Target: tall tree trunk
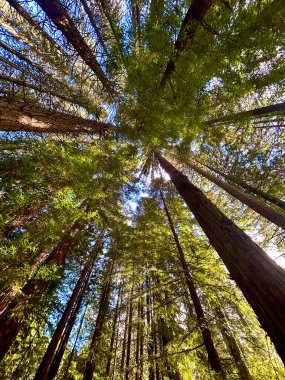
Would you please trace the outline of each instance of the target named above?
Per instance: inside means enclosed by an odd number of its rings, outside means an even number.
[[[285,229],[285,215],[284,215],[273,209],[269,206],[265,204],[260,202],[254,198],[241,191],[235,187],[223,181],[217,177],[206,171],[198,167],[192,163],[186,162],[186,165],[218,186],[237,199],[268,220],[280,227]]]
[[[219,319],[218,323],[225,342],[233,358],[241,380],[253,380],[243,356],[239,346],[233,334],[232,334],[230,326],[228,324],[226,316],[219,305],[216,307],[217,315]]]
[[[105,277],[99,305],[99,309],[96,321],[95,328],[91,342],[89,346],[89,355],[87,360],[83,377],[83,380],[92,380],[95,370],[96,360],[96,356],[100,347],[101,339],[105,323],[109,309],[109,304],[112,282],[112,277],[114,262],[110,258],[107,264],[107,269],[105,273]]]
[[[217,174],[220,175],[226,179],[237,185],[254,194],[264,199],[265,200],[270,202],[276,205],[285,210],[285,201],[262,191],[248,184],[241,180],[237,179],[237,177],[233,175],[223,173],[217,169],[207,164],[202,164]]]
[[[114,345],[117,331],[117,325],[119,314],[119,309],[121,305],[122,293],[122,283],[120,283],[118,291],[118,296],[115,310],[114,315],[113,321],[112,332],[110,343],[110,351],[109,356],[107,361],[106,370],[106,376],[110,376],[111,364],[111,363],[113,356]]]
[[[36,301],[49,287],[51,281],[43,279],[38,279],[30,278],[25,284],[21,290],[21,294],[18,298],[14,297],[13,301],[7,306],[0,318],[0,359],[1,361],[14,341],[20,329],[24,324],[24,322],[19,320],[17,316],[17,306],[27,301],[30,304]],[[47,266],[54,266],[52,265],[60,266],[64,264],[66,256],[73,248],[76,242],[76,238],[86,222],[83,218],[76,221],[71,228],[69,232],[62,240],[58,246],[53,249],[43,264]]]
[[[219,355],[217,351],[213,342],[212,335],[208,326],[207,327],[207,322],[202,305],[197,292],[194,282],[187,263],[185,257],[184,252],[181,245],[177,234],[175,230],[171,215],[169,211],[162,191],[160,189],[160,193],[164,208],[168,221],[176,246],[178,253],[179,260],[181,264],[184,274],[186,283],[193,303],[197,318],[198,323],[203,339],[207,352],[210,365],[213,371],[225,378],[225,374],[223,372]]]
[[[240,229],[215,206],[197,187],[190,183],[187,177],[178,170],[156,151],[154,152],[162,167],[169,175],[177,190],[195,216],[200,225],[226,266],[232,279],[236,282],[256,314],[261,325],[270,337],[275,346],[277,351],[285,364],[285,325],[284,321],[285,309],[285,271],[280,267],[256,244]]]
[[[141,328],[141,317],[142,319],[141,312],[141,299],[139,298],[137,305],[137,315],[136,334],[136,346],[135,361],[136,367],[135,380],[139,380],[140,378],[140,369],[141,371],[140,364],[140,348],[141,336],[140,332]]]
[[[116,95],[113,85],[107,77],[100,65],[95,56],[83,37],[80,33],[75,24],[68,13],[65,7],[61,4],[59,0],[36,0],[37,4],[42,8],[47,15],[62,33],[66,38],[68,42],[72,44],[76,51],[95,74],[101,82],[107,92],[112,96]]]
[[[64,374],[63,379],[67,378],[67,377],[72,360],[79,336],[82,328],[83,322],[84,321],[88,306],[90,306],[89,305],[88,301],[85,306],[85,308],[79,324],[78,330],[76,336],[71,353],[70,353],[67,364]]]
[[[244,111],[229,115],[226,115],[217,119],[209,120],[209,123],[217,123],[221,122],[232,121],[249,117],[258,116],[262,116],[267,115],[278,112],[279,113],[283,113],[284,115],[285,107],[285,102],[281,102],[283,103],[279,103],[254,109],[248,111]]]
[[[11,233],[17,228],[20,227],[26,223],[34,217],[40,210],[43,204],[39,204],[38,206],[28,210],[22,214],[13,219],[11,223],[5,227],[3,232],[1,236],[0,237],[0,241],[4,239],[4,238],[8,238]]]
[[[149,380],[155,380],[154,361],[154,346],[152,330],[153,324],[152,326],[151,310],[152,306],[151,297],[151,287],[150,278],[147,274],[146,281],[146,310],[147,330],[148,334],[147,335],[147,347],[148,357],[149,373],[149,377],[148,375]]]
[[[192,0],[191,4],[183,20],[174,48],[174,52],[168,63],[162,78],[161,82],[161,86],[164,87],[167,81],[170,77],[175,69],[176,62],[188,44],[192,44],[197,29],[199,25],[213,4],[213,0]]]
[[[129,316],[128,327],[127,340],[126,359],[126,365],[125,380],[129,380],[130,374],[130,359],[131,355],[132,339],[132,331],[133,311],[133,295],[134,285],[132,285],[129,302]]]
[[[127,302],[126,309],[125,322],[123,339],[122,346],[121,362],[120,367],[121,372],[123,373],[125,366],[126,349],[127,341],[128,324],[129,312],[129,299]]]
[[[18,131],[42,133],[81,133],[98,134],[105,132],[112,132],[115,127],[110,124],[97,121],[84,119],[80,117],[61,112],[44,109],[38,106],[34,107],[27,104],[18,102],[0,97],[0,131]]]
[[[98,26],[96,21],[94,12],[90,9],[86,0],[80,0],[81,4],[82,4],[85,11],[87,15],[94,30],[98,40],[106,56],[109,57],[109,53],[104,37],[101,32],[100,27]]]
[[[75,311],[80,307],[82,301],[87,287],[92,270],[99,253],[102,248],[103,243],[104,231],[102,231],[98,239],[89,259],[87,261],[78,281],[68,302],[63,313],[41,362],[39,367],[33,380],[44,380],[53,378],[50,373],[50,368],[52,365],[55,353],[65,331],[63,330],[72,328],[74,326],[70,322],[75,321],[76,317]]]

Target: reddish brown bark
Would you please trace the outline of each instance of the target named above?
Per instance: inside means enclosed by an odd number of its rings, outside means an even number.
[[[193,164],[194,163],[186,162],[187,165],[198,173],[217,185],[218,186],[243,203],[262,216],[273,223],[282,228],[285,229],[285,216],[273,209],[269,206],[265,204],[260,202],[254,198],[227,183],[223,181],[217,177]]]
[[[119,314],[119,309],[121,304],[122,292],[122,284],[120,284],[118,292],[118,296],[115,310],[114,315],[113,321],[112,332],[110,343],[110,355],[109,355],[106,367],[106,376],[110,376],[111,364],[111,362],[113,354],[114,347],[116,335],[117,333],[117,325]]]
[[[89,280],[94,265],[103,244],[104,231],[102,231],[88,260],[80,276],[58,324],[47,349],[43,357],[34,379],[35,380],[40,380],[53,379],[56,375],[68,338],[76,318],[77,312],[82,302]],[[60,346],[56,353],[57,347],[61,342],[62,350]],[[64,343],[62,346],[62,337],[64,337]],[[65,332],[66,329],[67,335]]]
[[[149,374],[148,376],[149,380],[155,380],[154,355],[154,344],[152,330],[153,325],[152,324],[152,315],[151,310],[152,312],[151,291],[151,284],[149,276],[147,276],[146,279],[146,318],[148,334],[147,339],[147,350],[148,356]]]
[[[168,63],[162,78],[161,83],[162,88],[175,70],[175,65],[182,52],[184,51],[187,45],[192,43],[197,29],[200,23],[203,19],[209,10],[213,3],[213,0],[192,0],[191,4],[183,20],[174,48],[174,52]]]
[[[28,212],[21,215],[20,215],[13,219],[11,223],[7,226],[5,228],[2,234],[2,236],[0,236],[0,241],[5,238],[9,237],[10,234],[17,228],[23,225],[34,217],[40,209],[41,209],[42,205],[38,205],[38,207],[31,210],[27,211]]]
[[[102,69],[95,56],[74,23],[67,11],[65,7],[61,4],[59,0],[35,0],[41,7],[52,21],[67,39],[69,43],[71,43],[77,52],[85,62],[89,66],[99,79],[108,93],[113,97],[116,93],[111,83]]]
[[[110,295],[112,284],[112,275],[114,263],[111,259],[107,265],[107,270],[105,274],[106,276],[102,291],[100,300],[99,309],[96,321],[95,328],[89,348],[89,356],[87,360],[83,377],[83,380],[92,380],[95,371],[96,359],[96,354],[98,354],[98,350],[100,346],[100,340],[102,335],[105,322],[109,309],[109,305]]]
[[[122,344],[122,348],[121,361],[120,368],[121,372],[123,372],[125,367],[125,360],[126,352],[127,338],[128,326],[129,308],[129,303],[127,300],[126,311],[124,328],[124,332]]]
[[[130,293],[129,304],[129,315],[128,326],[127,339],[126,358],[126,365],[125,380],[128,380],[130,375],[130,367],[129,369],[130,364],[131,348],[132,334],[132,330],[133,310],[133,293],[134,285],[132,285],[132,288]]]
[[[231,277],[237,284],[255,312],[260,323],[271,339],[275,346],[277,351],[285,364],[285,326],[284,322],[285,308],[285,271],[280,267],[256,244],[239,228],[228,218],[195,186],[191,183],[187,177],[180,172],[159,153],[155,151],[155,155],[159,161],[162,167],[169,175],[178,192],[182,197],[195,216],[198,222],[228,269]]]
[[[20,329],[24,326],[24,322],[20,321],[17,316],[17,307],[25,303],[29,303],[30,304],[34,302],[49,288],[51,281],[43,279],[38,279],[30,278],[25,284],[21,290],[21,295],[18,297],[14,297],[13,299],[5,309],[0,319],[0,360],[3,358],[14,341]],[[77,236],[82,229],[85,223],[85,219],[80,219],[74,223],[69,232],[62,240],[52,251],[44,262],[43,264],[47,266],[55,265],[59,267],[64,263],[67,255],[75,245]]]
[[[31,106],[26,103],[21,103],[2,97],[0,100],[0,131],[19,131],[43,133],[83,133],[94,134],[106,132],[111,132],[115,129],[113,125],[93,120],[89,120],[58,111],[47,110],[38,106],[37,107]]]
[[[186,283],[193,303],[197,318],[198,323],[203,339],[208,356],[209,363],[212,369],[223,378],[225,378],[222,368],[220,358],[213,341],[211,332],[208,326],[204,311],[195,286],[194,282],[185,257],[184,252],[181,245],[177,234],[175,230],[171,215],[169,211],[163,194],[160,189],[160,193],[164,208],[168,221],[178,252],[178,257],[182,267],[184,274]]]

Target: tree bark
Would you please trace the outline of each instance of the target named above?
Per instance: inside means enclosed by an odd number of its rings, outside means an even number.
[[[256,244],[239,228],[228,218],[195,186],[189,181],[187,177],[180,172],[155,150],[155,155],[162,167],[169,175],[177,190],[195,216],[198,222],[228,269],[231,277],[236,283],[255,312],[260,323],[271,339],[274,344],[276,349],[282,360],[285,364],[285,325],[284,321],[285,309],[285,271],[280,267]]]
[[[67,11],[65,7],[61,4],[59,0],[35,0],[44,11],[51,20],[57,27],[72,45],[84,61],[97,76],[108,93],[113,97],[116,93],[113,86],[102,69],[95,56],[83,37],[80,33]]]
[[[153,325],[152,324],[151,311],[152,307],[151,296],[151,289],[150,278],[147,274],[146,281],[146,310],[147,330],[148,334],[147,335],[147,350],[148,354],[149,376],[148,375],[149,380],[155,380],[154,361],[154,344],[152,330]]]
[[[216,123],[228,121],[234,121],[234,120],[246,118],[255,116],[268,115],[274,113],[283,113],[284,115],[285,109],[285,102],[281,102],[283,103],[279,103],[254,109],[246,111],[244,111],[229,115],[226,115],[222,117],[211,120],[210,119],[208,123]]]
[[[76,311],[80,308],[94,265],[99,253],[102,248],[104,235],[104,231],[102,231],[90,256],[87,261],[83,270],[63,313],[41,362],[34,378],[34,380],[40,380],[53,379],[56,374],[58,368],[53,368],[54,373],[52,376],[50,370],[53,365],[57,348],[67,328],[70,333],[76,318]],[[60,365],[61,356],[59,362]]]
[[[127,301],[126,309],[125,322],[123,339],[122,346],[121,362],[120,367],[121,372],[123,372],[125,367],[126,348],[127,342],[128,323],[129,311],[129,302]]]
[[[273,209],[269,206],[251,197],[245,193],[225,182],[220,179],[219,178],[189,162],[186,162],[186,165],[193,169],[195,171],[215,184],[237,199],[268,220],[281,228],[285,229],[285,216]]]
[[[7,0],[11,7],[13,7],[27,22],[37,30],[39,31],[42,36],[50,42],[51,46],[56,46],[56,47],[61,53],[65,54],[64,50],[62,49],[60,45],[58,45],[56,41],[47,33],[45,31],[42,27],[25,9],[19,4],[17,0]]]
[[[132,285],[129,301],[129,316],[128,327],[127,340],[126,359],[126,363],[125,380],[129,380],[130,372],[130,359],[131,355],[132,337],[132,330],[133,310],[133,293],[134,285]]]
[[[118,296],[115,310],[114,315],[113,321],[112,332],[110,343],[110,352],[107,363],[106,368],[106,376],[110,376],[111,364],[112,359],[113,355],[114,346],[117,330],[117,325],[119,314],[119,309],[121,304],[122,292],[122,282],[119,286],[118,292]]]
[[[169,211],[162,191],[160,189],[160,194],[171,231],[175,242],[178,253],[178,257],[182,267],[184,274],[186,283],[193,303],[197,318],[197,320],[203,339],[207,352],[210,365],[213,371],[214,371],[223,378],[226,378],[222,368],[220,358],[213,341],[211,332],[207,324],[207,322],[202,305],[197,292],[196,288],[185,257],[184,252],[181,245],[177,234],[175,230],[171,215]]]
[[[271,202],[271,203],[276,205],[285,210],[285,201],[262,191],[248,184],[241,180],[237,179],[237,177],[229,174],[225,174],[218,170],[207,164],[202,164],[217,174],[220,175],[226,179],[237,185],[254,194],[262,198],[267,201]]]
[[[90,9],[86,0],[80,0],[81,3],[87,15],[94,30],[98,40],[103,50],[107,57],[109,57],[109,52],[103,36],[98,26],[96,21],[94,12]]]
[[[17,228],[23,225],[33,218],[40,210],[43,207],[42,204],[39,204],[38,207],[33,208],[29,210],[27,210],[27,212],[17,216],[17,217],[13,219],[11,223],[7,226],[5,228],[1,236],[0,237],[0,241],[4,239],[4,238],[8,238],[11,233]]]
[[[176,62],[188,44],[192,44],[197,29],[199,25],[213,4],[213,0],[192,0],[191,4],[183,20],[174,48],[174,52],[168,63],[162,78],[161,82],[161,86],[164,87],[166,83],[172,74],[175,69]]]
[[[96,355],[98,352],[100,345],[100,340],[102,335],[105,322],[109,309],[109,305],[110,295],[112,283],[112,275],[114,263],[112,259],[107,264],[107,270],[105,274],[106,278],[105,279],[105,283],[103,287],[100,300],[99,309],[96,321],[95,328],[93,335],[92,340],[89,347],[89,356],[87,360],[83,377],[83,380],[92,380],[95,370],[96,359]]]
[[[80,117],[56,111],[48,110],[38,106],[32,106],[25,103],[21,103],[1,97],[0,100],[0,131],[18,131],[42,133],[82,133],[95,134],[114,131],[114,126],[110,124],[97,121],[84,119]]]
[[[52,281],[43,279],[38,279],[30,278],[24,285],[21,290],[21,295],[17,298],[16,296],[6,308],[0,318],[0,359],[1,361],[14,341],[24,322],[19,320],[17,316],[17,308],[20,304],[27,303],[34,303],[49,287]],[[69,232],[62,240],[58,246],[53,249],[43,264],[47,266],[51,266],[55,265],[59,267],[60,265],[64,264],[67,255],[75,245],[77,236],[82,229],[85,223],[85,219],[79,219],[74,223]]]

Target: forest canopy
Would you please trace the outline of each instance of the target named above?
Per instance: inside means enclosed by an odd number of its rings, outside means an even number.
[[[285,90],[285,2],[281,0],[1,0],[0,19],[0,175],[1,182],[0,229],[0,377],[4,380],[109,380],[272,380],[285,378],[285,256],[284,252],[285,206],[284,192]]]

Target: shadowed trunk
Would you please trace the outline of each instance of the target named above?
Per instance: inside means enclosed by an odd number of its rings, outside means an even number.
[[[83,37],[80,33],[75,24],[69,15],[65,7],[61,4],[59,0],[36,0],[37,4],[42,8],[47,15],[62,33],[66,38],[68,42],[72,45],[80,56],[95,74],[99,79],[106,90],[113,97],[116,93],[111,83],[102,69],[95,56]]]
[[[274,113],[280,113],[284,114],[285,110],[285,102],[275,104],[258,108],[247,111],[244,111],[229,115],[226,115],[222,117],[215,119],[211,120],[210,119],[208,123],[216,123],[228,121],[232,121],[240,119],[247,118],[255,116],[259,116],[266,115]]]
[[[185,257],[184,252],[180,244],[178,236],[175,230],[174,225],[163,194],[160,189],[160,193],[164,208],[168,221],[176,246],[178,253],[179,260],[181,264],[184,274],[187,286],[193,303],[197,318],[198,323],[203,339],[207,352],[210,365],[213,370],[223,378],[225,378],[222,368],[220,359],[217,351],[214,345],[211,332],[207,325],[207,321],[205,317],[204,311],[200,300],[191,274],[187,263]]]
[[[125,380],[128,380],[130,375],[130,359],[131,355],[132,337],[132,330],[133,310],[133,293],[134,285],[132,285],[129,302],[129,316],[128,327],[127,340],[126,359],[126,365]]]
[[[209,10],[213,3],[213,0],[192,0],[191,4],[183,20],[174,48],[174,52],[168,63],[162,78],[161,82],[161,86],[164,87],[167,81],[170,77],[175,69],[176,62],[188,44],[192,44],[197,29],[199,25]]]
[[[91,254],[91,256],[88,260],[84,268],[68,302],[51,340],[34,378],[34,380],[38,380],[53,379],[55,376],[63,354],[65,351],[59,348],[60,355],[57,355],[57,349],[63,337],[65,341],[62,347],[64,348],[76,318],[77,314],[82,302],[89,280],[93,267],[103,244],[104,231],[102,231]],[[69,333],[65,334],[65,329]]]
[[[119,314],[119,309],[121,304],[122,298],[122,282],[119,286],[118,295],[116,306],[113,319],[112,333],[110,343],[110,350],[108,359],[106,367],[106,376],[109,376],[110,374],[111,367],[111,363],[113,355],[115,340],[117,332],[117,325]]]
[[[148,379],[151,380],[155,380],[154,361],[154,344],[152,330],[153,325],[152,322],[152,315],[151,311],[152,307],[151,296],[151,287],[150,278],[147,274],[146,281],[146,310],[147,332],[147,347],[149,372]]]
[[[92,339],[89,346],[89,356],[87,360],[83,377],[83,380],[92,380],[96,368],[96,357],[99,361],[98,352],[100,347],[101,339],[105,323],[109,309],[109,304],[112,282],[112,275],[114,263],[113,260],[109,260],[107,264],[107,269],[105,274],[105,278],[100,300],[98,313],[96,321],[95,328]]]
[[[109,53],[104,37],[101,32],[100,28],[97,24],[94,12],[90,9],[86,0],[80,0],[81,3],[87,15],[94,30],[98,40],[103,50],[107,57],[109,57]]]
[[[268,257],[264,251],[256,244],[239,228],[228,218],[195,186],[191,183],[188,178],[179,171],[156,151],[154,152],[162,167],[169,175],[177,190],[195,216],[198,222],[228,269],[231,277],[237,284],[240,289],[255,312],[261,325],[269,336],[274,344],[277,351],[285,364],[285,326],[284,322],[285,308],[285,274],[284,270]]]
[[[186,161],[186,165],[193,169],[195,171],[215,184],[237,199],[268,220],[280,227],[285,229],[285,216],[273,209],[269,206],[265,204],[260,202],[254,198],[251,197],[245,193],[225,182],[208,172],[202,169],[191,163],[187,162]]]
[[[44,279],[37,279],[31,278],[26,283],[21,290],[21,294],[18,298],[14,297],[13,301],[7,306],[0,319],[0,360],[3,358],[14,341],[20,329],[24,324],[24,322],[19,320],[17,316],[17,307],[25,303],[30,304],[37,301],[37,300],[49,287],[52,281]],[[74,223],[69,232],[62,240],[58,246],[52,250],[52,251],[42,265],[51,266],[55,265],[59,267],[64,264],[66,256],[73,248],[76,242],[76,238],[86,222],[84,219],[80,219]],[[86,201],[84,206],[87,210],[88,206]]]
[[[217,174],[221,175],[221,176],[235,184],[256,195],[264,199],[265,200],[270,202],[276,205],[285,210],[285,201],[262,191],[248,184],[241,180],[237,179],[237,177],[233,175],[227,174],[225,174],[218,170],[207,164],[202,164]]]

